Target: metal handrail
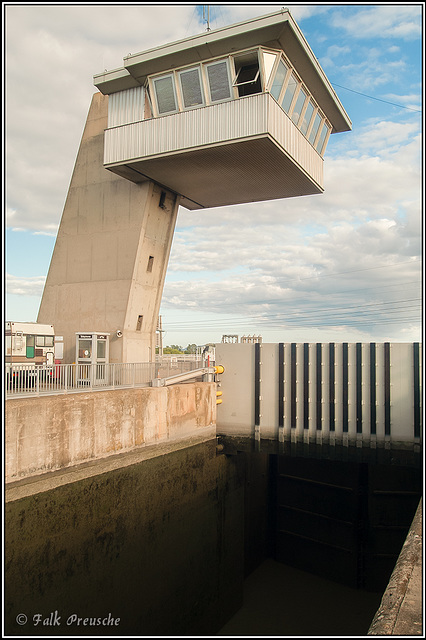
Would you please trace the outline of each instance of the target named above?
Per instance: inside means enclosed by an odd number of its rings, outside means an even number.
[[[157,386],[176,383],[182,380],[208,373],[208,368],[199,368],[199,361],[175,363],[171,367],[168,361],[159,361],[146,363],[59,364],[50,366],[30,364],[6,364],[5,378],[6,398],[40,396],[45,395],[88,392],[111,389]],[[159,380],[168,382],[158,383]]]

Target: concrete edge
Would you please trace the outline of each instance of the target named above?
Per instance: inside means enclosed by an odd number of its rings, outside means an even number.
[[[409,532],[402,548],[379,607],[368,630],[368,635],[422,635],[423,624],[422,613],[422,499],[421,499],[411,525]]]
[[[216,440],[216,434],[215,425],[200,429],[198,434],[174,440],[170,440],[151,445],[143,446],[133,450],[112,455],[96,460],[79,464],[74,466],[7,483],[5,487],[5,503],[15,501],[33,495],[54,489],[61,486],[139,463],[145,460],[164,455],[211,440]]]

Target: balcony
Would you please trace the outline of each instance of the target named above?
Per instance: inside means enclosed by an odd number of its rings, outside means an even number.
[[[161,117],[154,118],[107,129],[105,133],[104,166],[109,170],[134,182],[153,181],[181,195],[181,205],[191,210],[323,193],[323,159],[270,94],[266,92]]]

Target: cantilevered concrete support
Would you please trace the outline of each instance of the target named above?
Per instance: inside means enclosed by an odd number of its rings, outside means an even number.
[[[155,352],[155,334],[163,287],[179,204],[179,196],[150,181],[137,185],[105,169],[103,164],[104,142],[104,131],[107,127],[108,96],[96,93],[93,97],[70,185],[43,295],[37,321],[41,323],[48,322],[54,325],[56,334],[64,336],[64,362],[73,362],[75,358],[75,332],[101,331],[110,333],[110,362],[140,362],[153,360]]]

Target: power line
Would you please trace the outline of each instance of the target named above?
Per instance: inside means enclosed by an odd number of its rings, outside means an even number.
[[[353,90],[333,82],[331,82],[332,85],[359,95],[374,100],[394,106],[405,109],[413,111],[418,113],[422,113],[422,110],[420,110],[409,107],[388,101]]]
[[[217,325],[217,327],[232,323],[232,325],[257,322],[268,323],[281,322],[285,324],[300,323],[306,327],[311,320],[318,324],[326,321],[339,322],[351,320],[369,322],[373,314],[377,314],[377,322],[389,321],[389,315],[397,313],[406,313],[413,309],[419,312],[421,308],[420,304],[405,306],[405,303],[421,302],[421,299],[415,298],[412,299],[374,303],[367,303],[363,305],[352,305],[344,307],[309,309],[299,308],[290,312],[242,316],[230,318],[212,318],[208,320],[202,320],[168,323],[168,330],[179,330],[181,326],[183,330],[196,329],[207,325],[211,327]],[[417,312],[411,321],[418,321],[420,316]],[[386,305],[392,305],[392,309],[382,308]]]

